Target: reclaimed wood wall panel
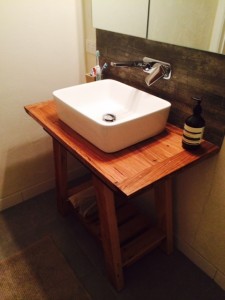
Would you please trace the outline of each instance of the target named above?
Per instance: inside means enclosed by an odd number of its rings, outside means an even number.
[[[203,110],[203,116],[206,121],[206,128],[204,138],[220,146],[223,140],[225,129],[225,56],[214,53],[187,48],[153,41],[97,29],[97,47],[101,54],[100,59],[101,64],[108,63],[112,61],[140,60],[145,56],[171,63],[172,67],[172,78],[169,80],[160,80],[150,87],[147,87],[144,80],[146,75],[142,70],[131,68],[123,68],[109,67],[103,76],[106,78],[112,78],[118,80],[147,92],[163,98],[171,102],[172,106],[169,118],[169,122],[181,128],[182,128],[185,120],[192,112],[193,104],[192,96],[201,96],[203,100],[202,104]]]

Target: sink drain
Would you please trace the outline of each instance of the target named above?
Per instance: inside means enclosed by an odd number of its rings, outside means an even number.
[[[116,120],[116,116],[113,114],[108,113],[103,115],[103,120],[107,122],[112,122]]]

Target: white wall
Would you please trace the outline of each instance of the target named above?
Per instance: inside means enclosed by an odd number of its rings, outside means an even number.
[[[52,98],[52,90],[79,83],[84,80],[84,71],[85,67],[83,56],[84,51],[83,42],[82,14],[81,1],[75,0],[47,0],[43,1],[35,0],[9,0],[0,2],[0,133],[0,210],[27,199],[53,186],[54,182],[52,149],[51,140],[43,130],[24,111],[24,105]],[[80,167],[77,163],[74,167]]]

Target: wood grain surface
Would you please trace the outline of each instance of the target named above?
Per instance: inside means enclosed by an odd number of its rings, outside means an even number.
[[[157,182],[186,168],[212,155],[219,151],[219,147],[207,141],[203,141],[201,148],[193,152],[189,152],[183,149],[181,144],[182,130],[171,124],[167,124],[166,128],[161,134],[120,151],[113,153],[105,153],[94,146],[70,128],[58,118],[54,100],[50,100],[39,103],[30,105],[25,107],[26,112],[40,124],[50,135],[56,139],[71,153],[86,166],[106,184],[115,191],[119,191],[128,196],[132,196],[143,189],[151,187]]]

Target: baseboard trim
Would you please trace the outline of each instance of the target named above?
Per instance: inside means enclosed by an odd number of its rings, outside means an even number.
[[[176,238],[176,244],[177,248],[204,272],[211,278],[224,290],[225,290],[225,275],[203,257],[189,245],[189,244],[182,240],[178,238]]]
[[[28,200],[43,193],[52,189],[55,188],[55,178],[51,178],[48,180],[29,187],[16,193],[12,194],[0,199],[0,211],[2,211],[18,204]],[[77,173],[80,176],[84,175],[87,171],[84,168],[80,167],[73,170],[68,173],[68,180],[73,180],[77,178]]]
[[[176,244],[177,248],[195,264],[212,279],[214,278],[217,271],[217,269],[211,264],[195,250],[187,243],[184,241],[178,238],[176,240]]]
[[[16,205],[24,201],[22,197],[22,196],[21,192],[17,193],[16,193],[0,199],[0,212],[8,208]]]
[[[221,273],[223,272],[218,271],[217,272],[214,279],[217,284],[224,290],[225,290],[225,274]]]

